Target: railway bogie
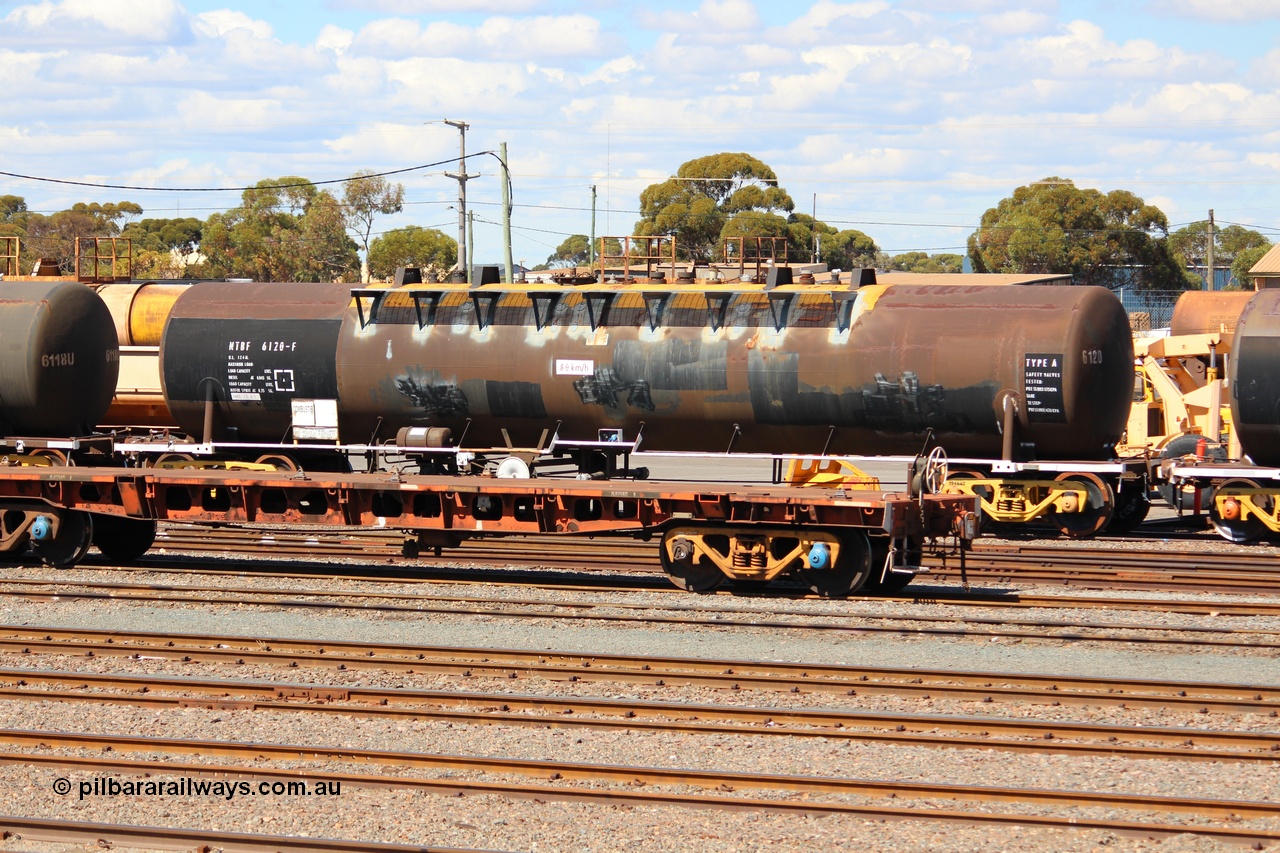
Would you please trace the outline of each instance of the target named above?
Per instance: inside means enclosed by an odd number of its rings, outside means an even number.
[[[93,517],[87,512],[62,509],[32,501],[8,501],[0,512],[0,555],[20,552],[28,547],[44,564],[57,568],[75,566],[88,552],[94,536]]]
[[[1111,521],[1116,504],[1114,489],[1103,479],[1092,473],[1065,472],[1051,478],[1019,476],[987,475],[966,471],[959,471],[952,474],[942,488],[946,493],[974,495],[980,499],[984,516],[994,523],[1022,525],[1038,520],[1047,521],[1069,538],[1089,538],[1106,528]]]
[[[860,591],[871,578],[873,569],[871,538],[863,528],[796,529],[784,527],[704,524],[681,524],[665,530],[660,545],[660,560],[665,571],[678,586],[689,591],[706,592],[714,590],[726,579],[749,583],[765,583],[792,571],[814,592],[825,597],[841,597]],[[920,568],[903,564],[893,568],[909,578]],[[882,532],[877,531],[875,538],[889,540]]]

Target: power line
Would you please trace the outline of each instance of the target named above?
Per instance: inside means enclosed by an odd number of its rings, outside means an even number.
[[[457,162],[457,157],[432,163],[375,173],[351,176],[346,178],[321,181],[303,181],[295,183],[274,185],[270,187],[251,186],[241,187],[156,187],[121,185],[79,181],[39,176],[26,175],[0,170],[1,175],[23,180],[104,189],[115,189],[139,192],[242,192],[254,190],[283,189],[310,186],[317,186],[346,183],[364,178],[383,177],[417,171]],[[483,151],[470,156],[497,155],[492,151]]]

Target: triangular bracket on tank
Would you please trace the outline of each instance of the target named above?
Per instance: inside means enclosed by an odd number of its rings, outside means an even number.
[[[443,295],[441,291],[414,291],[410,293],[414,303],[416,318],[419,330],[428,325],[434,325],[438,308]],[[424,316],[423,303],[426,302],[426,311]]]
[[[858,294],[856,290],[847,290],[845,291],[831,291],[830,295],[836,308],[836,323],[838,331],[843,333],[851,327],[853,307]]]
[[[471,298],[478,328],[483,331],[492,323],[495,310],[500,294],[496,293],[478,293],[472,292]]]
[[[656,331],[657,327],[661,325],[666,306],[670,298],[670,293],[648,292],[643,294],[650,331]]]
[[[531,302],[534,319],[537,330],[541,331],[552,319],[560,299],[560,294],[547,292],[530,292],[529,297]]]
[[[735,294],[731,293],[712,293],[708,292],[703,294],[707,304],[708,317],[713,331],[717,331],[724,325],[728,306]]]
[[[590,324],[593,332],[601,326],[607,325],[609,311],[616,294],[607,292],[603,293],[595,293],[589,292],[584,294],[584,298],[587,304]]]
[[[786,293],[770,292],[768,296],[775,332],[781,332],[786,326],[790,308],[794,297],[794,293]]]

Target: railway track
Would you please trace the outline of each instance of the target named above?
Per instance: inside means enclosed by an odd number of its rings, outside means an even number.
[[[0,815],[0,831],[6,838],[47,843],[78,844],[105,849],[118,847],[208,851],[216,849],[228,853],[286,853],[290,851],[324,853],[467,853],[485,853],[477,849],[359,841],[355,839],[338,839],[309,836],[239,833],[192,827],[166,827],[34,818]]]
[[[1263,844],[1280,840],[1280,831],[1221,826],[1220,821],[1272,818],[1280,814],[1280,805],[1246,800],[1214,800],[1067,791],[949,785],[675,769],[586,765],[569,762],[498,760],[460,756],[419,756],[415,761],[406,753],[267,744],[229,744],[213,741],[62,735],[32,731],[28,744],[117,751],[180,752],[215,757],[230,753],[251,758],[288,757],[292,762],[340,758],[367,763],[413,764],[462,772],[551,777],[552,783],[527,783],[366,773],[323,771],[328,784],[415,789],[450,796],[480,796],[617,805],[749,810],[753,812],[939,821],[949,823],[1104,830],[1159,839],[1188,834],[1236,843]],[[0,752],[0,762],[52,767],[63,773],[95,774],[126,773],[153,777],[196,776],[288,782],[299,780],[298,769],[156,760]],[[1212,821],[1207,823],[1122,820],[1012,812],[967,811],[901,804],[914,799],[1002,803],[1023,807],[1124,810]],[[713,790],[764,789],[776,795],[757,797],[735,794],[684,793],[646,790],[649,785],[690,786]],[[815,799],[817,794],[887,800],[889,804]]]
[[[804,795],[829,794],[908,799],[936,799],[1134,810],[1195,815],[1199,817],[1248,819],[1280,817],[1280,804],[1246,800],[1220,800],[928,783],[654,767],[598,765],[567,761],[517,759],[287,744],[13,730],[0,730],[0,742],[12,748],[32,748],[199,756],[206,759],[244,759],[294,763],[325,762],[390,765],[399,770],[449,770],[475,774],[527,776],[555,780],[698,787],[707,790],[736,791],[754,789]],[[50,756],[0,752],[0,763],[45,763],[101,772],[105,769],[207,775],[212,771],[204,764],[122,760],[68,755]],[[326,770],[325,777],[343,784],[425,788],[438,792],[469,788],[481,792],[490,787],[507,794],[510,789],[502,783],[460,781],[456,776],[445,780],[405,774],[333,773]],[[588,790],[564,784],[533,786],[532,794],[557,798],[603,795],[610,802],[634,800],[630,792]],[[297,780],[297,769],[219,765],[211,770],[221,776]],[[751,799],[749,807],[760,810],[804,811],[808,805],[834,814],[848,807],[838,802]],[[734,798],[694,795],[686,804],[731,804]],[[664,799],[672,796],[685,803],[680,794],[657,794]],[[640,797],[643,802],[656,795],[648,792]]]
[[[22,654],[123,657],[138,660],[200,661],[234,665],[259,664],[290,668],[377,669],[413,674],[434,674],[518,680],[528,678],[575,682],[604,681],[656,687],[694,686],[793,693],[820,692],[849,695],[871,694],[1039,704],[1144,707],[1185,710],[1191,713],[1280,713],[1280,687],[1149,680],[1120,682],[1116,679],[1019,674],[750,661],[726,661],[629,655],[561,653],[504,649],[481,649],[232,636],[62,629],[0,625],[0,650]]]
[[[368,531],[356,534],[308,533],[167,527],[158,535],[156,548],[169,552],[215,553],[278,558],[391,560],[396,569],[451,566],[460,562],[489,566],[539,568],[574,571],[602,570],[614,575],[661,576],[656,544],[614,537],[553,539],[516,537],[467,541],[438,555],[425,553],[410,561],[402,559],[403,536],[394,532]],[[1017,581],[1087,589],[1168,590],[1225,593],[1270,593],[1280,590],[1280,558],[1269,548],[1257,552],[1229,546],[1223,552],[1154,550],[1068,544],[1047,545],[1009,544],[979,541],[966,560],[965,574],[970,582]],[[961,583],[962,577],[957,561],[934,566],[916,582]]]
[[[0,700],[435,722],[443,725],[613,730],[662,737],[817,739],[858,745],[1265,768],[1278,760],[1280,735],[1272,731],[1207,730],[1214,714],[1260,719],[1280,714],[1280,687],[118,631],[0,626],[0,651],[23,656],[23,666],[47,654],[88,666],[110,658],[213,664],[231,676],[250,666],[267,665],[285,674],[320,669],[488,680],[523,694],[471,689],[467,692],[33,670],[0,670]],[[556,542],[535,552],[518,539],[479,543],[411,563],[399,555],[398,536],[263,539],[270,560],[208,559],[210,555],[244,554],[242,530],[216,530],[211,537],[169,538],[131,573],[141,581],[103,580],[91,567],[0,580],[0,594],[14,599],[195,603],[237,608],[357,608],[486,618],[611,620],[776,630],[895,632],[906,636],[1033,637],[1246,648],[1251,641],[1267,655],[1280,639],[1264,631],[988,616],[875,613],[857,600],[788,606],[786,599],[807,596],[782,583],[758,605],[742,590],[704,598],[671,589],[654,561],[652,544],[613,539]],[[1191,834],[1230,844],[1267,845],[1280,841],[1280,810],[1271,800],[887,781],[839,768],[833,776],[685,769],[660,760],[613,765],[351,748],[303,740],[125,737],[60,725],[61,732],[0,729],[0,764],[53,770],[74,779],[125,773],[124,778],[240,778],[274,783],[311,774],[355,787],[620,807],[745,810],[848,818],[1093,830],[1148,839]],[[1230,616],[1280,616],[1264,582],[1249,586],[1252,565],[1206,565],[1214,590],[1252,593],[1228,601],[1190,594],[1176,601],[1081,594],[1025,595],[919,589],[918,594],[864,599],[1000,607],[1103,607]],[[974,703],[975,709],[1020,705],[1150,710],[1191,720],[1190,727],[844,710],[862,700],[840,696]],[[682,688],[717,688],[741,701],[751,692],[830,695],[836,710],[678,702]],[[1056,584],[1090,589],[1123,589],[1123,574],[1150,572],[1150,588],[1203,591],[1207,586],[1173,586],[1175,573],[1115,560],[1089,574],[1087,565],[1065,567],[1083,580]],[[556,601],[500,590],[433,594],[435,584],[508,582],[557,590]],[[608,695],[641,693],[657,699],[600,699],[535,693],[546,683],[614,685]],[[216,582],[152,583],[149,573],[179,570],[221,576]],[[289,576],[290,585],[237,584],[228,575]],[[969,576],[979,586],[1000,588],[1009,568]],[[342,592],[296,583],[301,577],[351,581]],[[1002,546],[1021,560],[1051,559],[1021,544]],[[643,593],[644,601],[601,600],[600,591]],[[566,589],[593,593],[588,601],[563,600]],[[395,582],[420,582],[411,592],[393,591]],[[96,836],[121,845],[108,826]]]
[[[717,607],[701,602],[689,605],[687,596],[672,596],[670,603],[641,603],[601,600],[553,600],[474,595],[438,595],[321,589],[149,584],[73,580],[58,582],[43,578],[8,578],[0,581],[0,597],[50,601],[99,600],[185,604],[191,603],[291,609],[379,611],[389,613],[431,613],[492,618],[700,626],[871,634],[930,636],[977,639],[1001,638],[1179,646],[1245,651],[1280,649],[1280,633],[1272,630],[1173,624],[1101,623],[1056,619],[1024,619],[969,615],[947,616],[854,611],[845,606],[837,612],[738,605]],[[1236,615],[1280,615],[1280,602],[1252,602],[1231,608]],[[1071,603],[1057,596],[1038,599],[1032,606],[1071,607]],[[1163,611],[1162,602],[1147,601],[1149,607]]]
[[[454,724],[601,729],[711,736],[744,735],[997,751],[1107,756],[1161,760],[1275,764],[1280,747],[1280,733],[1044,721],[1029,719],[727,705],[477,692],[236,681],[220,679],[30,670],[0,670],[0,699],[10,701],[96,703],[163,709],[195,708],[397,720],[429,720]]]

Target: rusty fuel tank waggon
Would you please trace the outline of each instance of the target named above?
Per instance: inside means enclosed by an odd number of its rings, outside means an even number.
[[[116,427],[166,428],[174,425],[164,401],[159,374],[159,346],[168,315],[177,299],[190,285],[184,282],[149,281],[143,282],[103,282],[91,285],[107,305],[115,322],[120,349],[120,370],[116,393],[102,423]]]
[[[1039,458],[1105,459],[1124,428],[1132,387],[1132,347],[1126,314],[1115,296],[1100,287],[897,285],[842,286],[735,284],[672,287],[655,283],[565,287],[554,285],[414,285],[353,296],[349,285],[195,284],[175,303],[162,344],[162,370],[168,407],[185,430],[200,436],[207,398],[214,401],[216,440],[279,441],[288,435],[293,398],[336,398],[343,442],[390,441],[401,427],[446,427],[466,447],[534,446],[547,429],[566,439],[596,439],[600,430],[619,430],[629,440],[642,430],[644,450],[873,454],[917,453],[928,430],[952,455],[1000,457],[1005,397],[1014,399],[1018,441]]]
[[[174,303],[190,285],[185,282],[146,281],[142,282],[112,282],[93,285],[94,289],[107,305],[115,323],[119,345],[132,347],[154,347],[159,345],[162,336],[165,323]]]
[[[1240,315],[1253,295],[1253,291],[1188,291],[1181,294],[1175,304],[1170,323],[1170,336],[1177,336],[1197,334],[1216,334],[1229,336],[1235,331]]]
[[[119,349],[112,317],[103,301],[84,284],[62,280],[0,282],[0,437],[64,437],[89,435],[100,423],[115,390],[119,365]]]

